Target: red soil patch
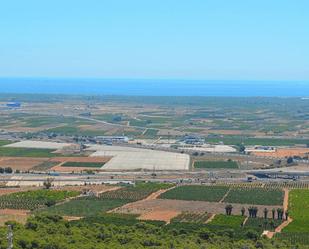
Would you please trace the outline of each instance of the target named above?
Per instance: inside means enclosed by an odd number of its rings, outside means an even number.
[[[171,219],[179,215],[181,212],[173,210],[154,210],[154,211],[144,214],[143,214],[137,218],[141,220],[149,220],[164,221],[167,223],[169,223]]]
[[[31,190],[36,190],[40,188],[34,187],[25,187],[23,188],[0,188],[0,196],[10,194],[12,193],[23,192]]]
[[[274,157],[281,158],[297,156],[303,157],[309,154],[309,148],[280,148],[273,152],[253,152],[251,153],[257,156],[272,157]]]
[[[1,157],[0,160],[0,167],[10,167],[14,170],[20,170],[25,171],[30,170],[34,167],[48,160],[48,158],[34,158],[16,157]]]

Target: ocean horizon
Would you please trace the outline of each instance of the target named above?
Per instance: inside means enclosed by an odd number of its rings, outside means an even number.
[[[230,97],[253,97],[257,96],[264,97],[309,97],[309,81],[269,81],[229,80],[188,80],[166,79],[97,79],[75,78],[0,78],[0,93],[33,94],[62,94],[85,95],[116,95],[139,96],[207,96]]]

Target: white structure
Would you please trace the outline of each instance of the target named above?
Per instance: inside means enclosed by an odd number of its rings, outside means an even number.
[[[26,140],[28,141],[23,141],[11,144],[6,145],[3,147],[18,148],[25,148],[44,149],[53,149],[55,150],[62,149],[65,147],[70,146],[73,144],[65,143],[50,142],[40,141],[36,141]]]
[[[186,154],[176,153],[169,152],[135,148],[127,147],[115,146],[93,145],[87,145],[89,146],[88,150],[92,150],[97,151],[90,155],[94,157],[103,156],[112,156],[113,158],[104,165],[101,169],[110,170],[134,170],[138,169],[151,170],[189,170],[190,156]]]

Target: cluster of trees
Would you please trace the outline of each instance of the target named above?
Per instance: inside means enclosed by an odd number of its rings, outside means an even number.
[[[5,173],[9,174],[13,173],[13,169],[10,167],[6,167],[4,168],[0,167],[0,174],[4,174]]]
[[[100,220],[100,215],[89,220],[85,219],[77,221],[70,222],[63,220],[60,216],[46,215],[40,215],[29,218],[25,225],[10,222],[13,227],[14,237],[14,249],[74,249],[78,248],[83,249],[117,249],[121,248],[132,249],[140,248],[193,249],[210,248],[214,249],[233,248],[278,248],[282,249],[293,248],[286,242],[282,242],[275,240],[270,240],[260,237],[258,231],[251,229],[243,229],[235,230],[228,228],[212,228],[206,225],[183,224],[183,223],[165,225],[148,222],[133,221],[119,218],[115,220],[111,219]],[[0,227],[0,249],[7,249],[6,233],[7,231],[6,227]]]

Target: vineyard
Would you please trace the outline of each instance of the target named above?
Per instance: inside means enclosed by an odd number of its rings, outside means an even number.
[[[256,205],[282,205],[284,196],[284,194],[282,190],[271,189],[263,188],[264,189],[258,188],[231,188],[231,189],[228,194],[224,200],[224,202],[229,203],[253,204]]]
[[[219,226],[234,227],[241,227],[245,219],[245,217],[244,216],[240,216],[232,215],[234,216],[219,214],[221,215],[216,215],[212,221],[208,224]]]
[[[17,209],[34,210],[42,207],[54,205],[56,203],[71,197],[79,196],[79,192],[75,191],[66,191],[44,190],[38,190],[36,191],[30,191],[24,192],[14,193],[7,195],[0,196],[0,209]]]
[[[84,217],[97,215],[128,203],[128,201],[119,199],[101,199],[94,197],[90,197],[86,198],[82,197],[62,204],[46,208],[39,211],[41,212],[50,214],[54,214],[62,216],[71,216]]]
[[[171,222],[178,222],[195,223],[204,223],[208,220],[211,215],[211,214],[204,212],[206,213],[196,213],[184,212],[182,213],[171,220]]]
[[[166,189],[172,187],[172,185],[171,184],[167,184],[161,183],[163,184],[151,183],[137,183],[135,187],[131,186],[122,188],[115,191],[110,191],[100,194],[99,198],[102,199],[113,199],[122,200],[137,201],[145,198],[152,193],[157,191],[161,189]]]
[[[185,200],[202,201],[217,202],[221,200],[227,192],[229,190],[228,187],[214,186],[209,186],[189,185],[185,185],[187,186],[182,186],[178,187],[166,192],[161,195],[160,196],[161,199],[170,199]]]
[[[159,198],[166,199],[188,200],[199,201],[203,201],[218,202],[223,198],[223,202],[230,203],[252,204],[255,205],[282,205],[283,201],[284,194],[282,190],[275,189],[259,188],[234,188],[236,187],[230,188],[226,186],[210,186],[190,185],[186,185],[175,188],[162,194]]]
[[[276,239],[280,240],[287,241],[294,245],[296,244],[305,245],[309,245],[309,233],[303,232],[284,232],[280,233],[277,233],[275,236]]]

